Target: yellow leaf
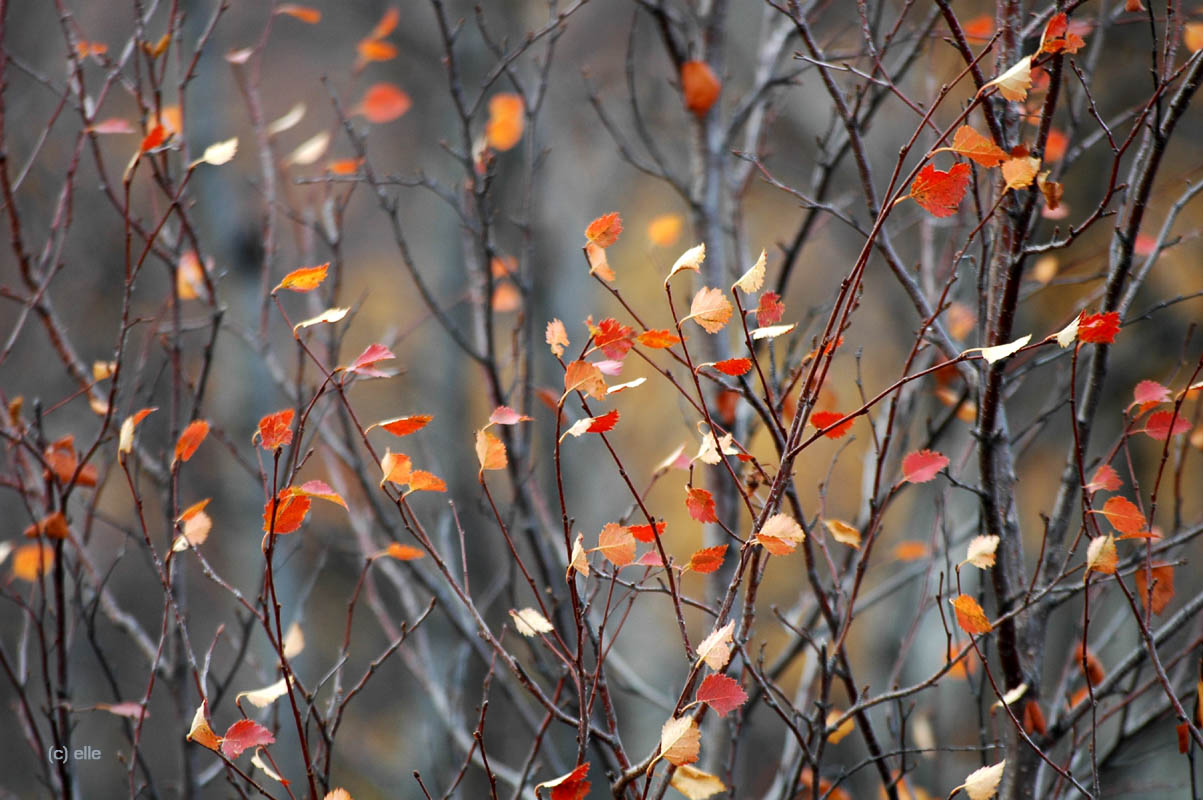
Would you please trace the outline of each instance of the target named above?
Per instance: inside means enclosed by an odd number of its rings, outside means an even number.
[[[843,739],[855,730],[855,721],[854,717],[850,716],[837,726],[835,724],[844,713],[837,709],[833,709],[828,712],[825,723],[828,728],[828,743],[833,745],[837,744]]]
[[[988,800],[995,795],[1005,768],[1006,760],[993,765],[980,768],[969,775],[962,787],[971,800]]]
[[[316,266],[299,268],[288,273],[272,291],[273,295],[281,289],[287,289],[291,291],[302,293],[311,291],[319,286],[325,280],[329,267],[329,262]]]
[[[388,450],[381,461],[382,478],[379,484],[382,488],[387,481],[397,484],[405,484],[409,482],[412,469],[412,463],[409,457],[400,453],[394,453]]]
[[[689,269],[698,272],[705,258],[705,244],[701,243],[685,251],[674,263],[665,281],[671,279],[676,273],[685,269]]]
[[[958,623],[965,632],[974,635],[989,633],[993,630],[993,626],[985,615],[984,611],[974,598],[964,593],[951,601],[954,607]]]
[[[855,548],[859,549],[861,542],[861,535],[859,530],[853,526],[840,520],[824,520],[824,524],[827,529],[837,541]]]
[[[1087,564],[1086,575],[1093,571],[1105,574],[1115,574],[1118,560],[1118,556],[1113,535],[1109,534],[1105,536],[1094,537],[1089,544],[1087,552]]]
[[[721,792],[726,791],[726,787],[718,777],[686,764],[678,767],[670,780],[670,785],[690,800],[703,800]]]
[[[206,704],[203,700],[201,705],[197,708],[189,731],[186,737],[186,741],[193,741],[215,752],[219,750],[221,738],[217,736],[208,723],[205,708]]]
[[[675,214],[662,214],[652,219],[648,225],[647,234],[652,244],[662,246],[672,245],[679,238],[682,227],[682,220],[680,216]]]
[[[1012,157],[1002,164],[1001,171],[1006,184],[1005,189],[1022,189],[1030,186],[1038,173],[1041,165],[1040,159],[1030,156]]]
[[[539,634],[553,632],[553,625],[541,614],[532,608],[527,607],[518,611],[510,610],[510,614],[514,622],[516,630],[523,636],[532,637]]]
[[[983,90],[994,85],[1000,92],[1007,100],[1021,102],[1025,100],[1032,81],[1031,76],[1031,56],[1026,56],[1010,68],[993,80],[983,85]]]
[[[759,258],[751,268],[734,284],[744,292],[750,294],[759,290],[763,284],[766,272],[766,252],[762,249]]]

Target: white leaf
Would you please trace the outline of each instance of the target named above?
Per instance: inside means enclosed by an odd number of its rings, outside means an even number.
[[[537,611],[530,607],[515,611],[509,612],[514,622],[515,627],[520,634],[527,637],[532,637],[539,634],[552,632],[553,626],[545,617]]]
[[[766,253],[763,249],[756,263],[733,285],[739,288],[744,292],[750,294],[759,290],[763,284],[766,272]]]
[[[1081,315],[1078,315],[1064,328],[1055,335],[1060,348],[1064,349],[1073,344],[1077,337]]]
[[[287,689],[286,679],[282,678],[273,684],[263,688],[239,693],[236,700],[244,697],[257,707],[262,708],[267,706],[286,693]]]
[[[299,165],[304,166],[313,164],[325,154],[330,142],[330,133],[324,131],[305,141],[283,160],[286,165]]]
[[[300,122],[306,113],[306,105],[299,102],[282,116],[268,125],[266,129],[269,136],[274,136],[290,129]]]
[[[1005,768],[1006,760],[993,765],[980,768],[969,775],[962,787],[971,800],[987,800],[995,795]]]
[[[678,258],[672,267],[666,281],[678,272],[684,269],[690,269],[695,271],[699,271],[700,266],[705,257],[705,245],[703,243],[687,250]]]
[[[231,160],[237,152],[238,144],[237,137],[212,144],[206,148],[201,158],[202,162],[217,166],[223,165]]]
[[[986,569],[994,566],[996,551],[1001,539],[998,535],[979,535],[972,540],[968,547],[965,562],[982,569]]]
[[[756,328],[750,332],[751,339],[755,340],[776,338],[781,335],[791,332],[796,327],[796,323],[785,325],[776,325]]]
[[[976,348],[971,348],[964,353],[979,351],[984,360],[991,364],[1008,357],[1023,348],[1031,340],[1031,333],[1009,343],[990,347]]]

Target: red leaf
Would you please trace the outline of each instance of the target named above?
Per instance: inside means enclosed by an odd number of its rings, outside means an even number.
[[[644,553],[636,562],[639,566],[663,567],[664,563],[658,551],[653,549]]]
[[[593,418],[592,422],[586,429],[586,433],[603,433],[612,430],[615,426],[619,418],[619,411],[615,409],[600,416]]]
[[[691,555],[688,569],[703,574],[713,573],[720,568],[725,558],[725,554],[728,546],[723,544],[699,550]]]
[[[739,376],[747,373],[752,367],[752,361],[748,358],[733,358],[717,362],[713,365],[716,369],[725,374],[733,376]]]
[[[717,522],[715,501],[709,491],[699,488],[687,488],[686,506],[692,518],[700,522]]]
[[[1168,400],[1170,395],[1169,389],[1156,381],[1148,380],[1142,380],[1135,386],[1133,405],[1140,405],[1142,412],[1146,406],[1159,404]]]
[[[623,229],[622,221],[618,212],[611,212],[593,220],[585,230],[585,236],[591,242],[602,248],[609,247],[616,242]]]
[[[838,422],[845,416],[842,412],[824,411],[816,411],[811,414],[810,423],[818,430],[826,428]],[[838,439],[845,435],[855,420],[851,418],[822,434],[829,439]]]
[[[972,171],[968,164],[958,163],[946,172],[938,170],[929,162],[919,173],[911,187],[910,196],[926,210],[936,217],[946,217],[955,214],[969,184]]]
[[[164,126],[160,124],[154,126],[141,142],[140,148],[140,152],[145,153],[163,144],[166,140],[168,135]]]
[[[369,377],[388,377],[389,373],[376,369],[374,365],[380,361],[396,358],[388,348],[383,345],[376,343],[366,348],[347,369],[348,372],[354,372]]]
[[[577,766],[572,772],[536,786],[536,798],[539,798],[539,790],[545,787],[550,789],[550,800],[583,800],[587,797],[591,784],[586,778],[589,768],[589,762]]]
[[[902,466],[905,480],[914,483],[923,483],[931,480],[944,468],[948,465],[949,459],[941,453],[929,450],[920,450],[909,453],[903,460]]]
[[[778,323],[782,319],[785,308],[777,292],[767,291],[760,296],[756,313],[758,326],[767,327]]]
[[[1115,469],[1108,464],[1102,464],[1095,472],[1086,488],[1092,491],[1099,491],[1101,490],[1113,492],[1120,488],[1121,484],[1121,480]]]
[[[718,673],[714,673],[707,676],[699,686],[696,695],[697,700],[707,704],[723,717],[743,704],[749,698],[740,683],[731,677]]]
[[[190,459],[208,434],[210,426],[206,420],[195,420],[187,426],[180,436],[175,449],[175,461],[185,462]]]
[[[629,530],[636,540],[647,543],[653,542],[658,535],[662,535],[666,526],[666,522],[660,521],[655,524],[653,533],[653,526],[648,524],[636,525],[629,526]]]
[[[369,88],[359,103],[357,109],[370,123],[380,124],[390,122],[402,116],[411,108],[412,102],[410,96],[398,87],[389,83],[377,83]]]
[[[707,63],[700,61],[687,61],[681,65],[681,85],[686,108],[699,116],[705,115],[718,98],[722,88],[720,82]]]
[[[1164,441],[1173,436],[1188,432],[1192,427],[1189,421],[1171,411],[1161,411],[1151,414],[1146,423],[1143,432],[1156,440]]]
[[[241,719],[232,724],[222,739],[221,750],[229,759],[236,759],[247,749],[259,746],[275,743],[274,737],[270,731],[254,721],[247,719]]]
[[[602,350],[608,359],[617,360],[623,359],[634,345],[631,339],[633,332],[631,327],[623,325],[614,319],[609,318],[601,321],[593,332],[594,344]]]
[[[261,446],[266,450],[275,450],[292,442],[293,436],[291,425],[294,415],[294,409],[288,408],[262,417],[258,425],[258,432]]]
[[[1113,311],[1087,315],[1083,314],[1080,318],[1078,330],[1078,339],[1085,343],[1113,343],[1116,336],[1120,329],[1118,312]]]

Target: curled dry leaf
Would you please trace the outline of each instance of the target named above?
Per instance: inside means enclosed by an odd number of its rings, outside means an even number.
[[[693,717],[685,716],[666,721],[662,727],[660,745],[660,756],[675,766],[681,766],[695,762],[698,758],[700,747],[700,731]]]
[[[294,334],[301,329],[307,328],[319,324],[327,324],[341,321],[349,312],[350,308],[330,308],[318,315],[302,321],[293,326]]]
[[[731,620],[721,627],[715,629],[701,641],[697,648],[698,662],[703,662],[714,671],[721,671],[726,665],[730,658],[735,622]]]
[[[274,14],[284,14],[292,17],[307,24],[317,24],[321,19],[321,11],[311,7],[293,3],[283,3],[276,6],[274,10]]]
[[[291,129],[297,125],[303,119],[306,112],[306,105],[302,102],[297,102],[290,110],[280,117],[267,125],[266,131],[269,136],[274,136]]]
[[[964,563],[968,563],[980,569],[987,569],[994,566],[996,557],[996,550],[1001,540],[998,535],[978,535],[970,543],[967,550],[967,555]]]
[[[700,267],[705,258],[705,244],[703,243],[688,249],[680,255],[671,268],[666,280],[670,279],[679,272],[686,269],[692,270],[696,272],[700,271]]]
[[[846,545],[859,549],[861,542],[861,533],[857,528],[843,521],[836,519],[824,519],[824,525],[826,528],[837,541]]]
[[[718,777],[689,765],[682,765],[676,769],[670,781],[670,785],[690,800],[705,800],[716,794],[726,791],[726,787]]]
[[[762,249],[758,259],[750,269],[734,284],[733,288],[737,287],[742,291],[749,294],[759,291],[764,282],[766,271],[766,251]]]
[[[236,702],[244,698],[257,707],[262,708],[267,706],[287,692],[287,680],[282,677],[276,682],[260,689],[250,690],[239,693],[236,697]]]
[[[545,334],[545,340],[554,356],[558,357],[562,357],[565,349],[570,343],[563,322],[557,318],[547,323]]]
[[[1018,102],[1025,101],[1032,82],[1031,71],[1031,56],[1025,56],[1014,65],[996,78],[983,85],[983,90],[993,86],[1008,100]]]
[[[288,155],[284,159],[285,166],[293,165],[300,166],[306,166],[314,164],[326,154],[332,136],[329,131],[323,131],[306,140]]]
[[[289,627],[285,634],[283,644],[283,654],[286,659],[290,659],[298,655],[304,650],[305,644],[305,637],[299,624],[295,620]]]
[[[127,454],[132,451],[134,433],[136,428],[145,417],[156,410],[158,407],[142,408],[122,421],[120,429],[118,450],[120,454]]]
[[[763,327],[758,327],[750,332],[750,339],[755,340],[772,339],[790,332],[796,328],[796,323],[782,325],[771,325]]]
[[[1081,316],[1079,315],[1074,318],[1069,324],[1055,334],[1056,341],[1061,349],[1067,348],[1077,340]]]
[[[209,724],[207,717],[206,701],[202,701],[195,713],[189,731],[186,735],[186,741],[195,742],[215,752],[219,750],[221,743],[221,737],[217,736]]]
[[[510,610],[510,615],[514,622],[516,630],[523,636],[530,637],[553,631],[553,626],[543,615],[534,609],[528,607],[517,611]]]
[[[1012,342],[996,346],[968,349],[965,353],[980,351],[982,357],[987,363],[992,364],[1013,355],[1027,345],[1032,337],[1030,333]]]
[[[590,569],[585,551],[583,534],[578,533],[574,542],[567,571],[566,579],[571,581],[573,572],[575,571],[587,577],[590,573]]]

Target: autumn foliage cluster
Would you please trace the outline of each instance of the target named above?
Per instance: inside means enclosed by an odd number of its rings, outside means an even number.
[[[134,3],[107,11],[59,0],[37,9],[0,1],[0,191],[6,246],[0,265],[0,502],[9,522],[0,539],[4,788],[16,796],[364,799],[382,797],[690,798],[1197,797],[1196,757],[1203,742],[1203,583],[1192,568],[1203,527],[1203,365],[1199,205],[1203,9],[1178,2],[631,2],[459,4]]]

